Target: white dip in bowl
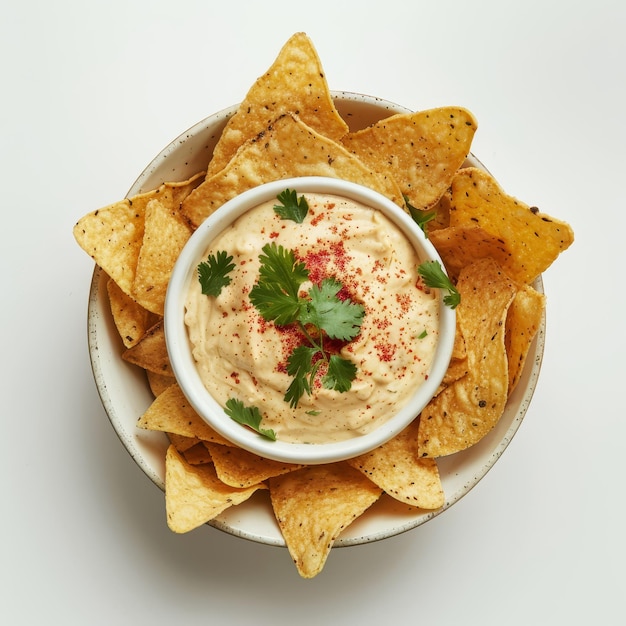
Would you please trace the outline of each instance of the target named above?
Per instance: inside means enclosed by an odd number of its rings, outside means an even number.
[[[294,463],[315,464],[351,458],[379,446],[408,425],[434,395],[446,371],[453,346],[455,330],[455,311],[443,303],[443,293],[426,288],[417,271],[420,262],[439,260],[436,251],[410,216],[393,202],[366,187],[333,178],[309,177],[276,181],[251,189],[223,205],[196,229],[180,256],[169,283],[165,311],[165,330],[170,360],[180,387],[198,414],[215,430],[238,446],[267,458]],[[337,299],[363,310],[355,333],[348,338],[329,337],[308,320],[305,326],[265,318],[250,297],[259,282],[262,259],[271,247],[274,254],[292,252],[294,262],[302,264],[307,273],[296,291],[309,302],[313,285],[319,289],[325,279],[337,281]],[[295,397],[288,392],[297,364],[289,362],[294,348],[322,346],[324,350],[312,350],[318,374],[307,380],[308,388]],[[214,264],[221,253],[231,267],[219,293],[203,294],[197,267],[212,256]],[[279,194],[290,189],[306,199],[309,210],[302,222],[285,219],[274,210]],[[329,357],[334,355],[354,370],[348,389],[334,389],[326,377]],[[259,433],[231,418],[225,409],[231,401],[261,417]],[[261,434],[270,431],[275,439]]]

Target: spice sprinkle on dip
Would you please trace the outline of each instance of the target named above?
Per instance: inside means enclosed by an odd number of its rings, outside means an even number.
[[[265,201],[244,213],[212,241],[204,253],[204,287],[200,267],[197,280],[191,280],[186,298],[184,319],[196,367],[206,389],[221,406],[248,410],[262,418],[262,433],[270,433],[282,442],[321,444],[342,441],[367,434],[396,414],[428,377],[438,342],[440,303],[435,291],[426,287],[417,269],[422,260],[401,229],[380,211],[344,196],[321,193],[297,193],[288,189],[276,199]],[[277,307],[272,296],[294,307],[290,316],[268,316],[264,307]],[[286,288],[279,287],[280,271],[298,277]]]

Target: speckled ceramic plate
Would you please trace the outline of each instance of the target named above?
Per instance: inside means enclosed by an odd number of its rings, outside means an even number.
[[[510,398],[500,422],[481,442],[469,449],[437,461],[446,498],[444,506],[436,511],[427,511],[409,507],[385,495],[360,518],[347,528],[335,542],[335,546],[350,546],[384,539],[417,527],[445,511],[469,492],[495,464],[507,447],[523,420],[537,384],[544,349],[545,319],[531,348],[522,377]],[[94,377],[102,402],[110,420],[121,441],[142,471],[160,488],[164,489],[164,458],[168,442],[165,434],[136,429],[136,422],[153,400],[144,372],[122,360],[120,356],[123,347],[111,317],[106,288],[106,275],[96,266],[91,285],[88,309],[89,346]],[[232,107],[203,120],[178,137],[155,158],[139,177],[128,192],[130,196],[156,188],[163,182],[184,180],[206,167],[214,145],[226,121],[237,108]],[[235,536],[266,544],[280,546],[285,545],[274,517],[267,492],[257,492],[249,501],[228,510],[209,524]],[[377,98],[345,92],[333,92],[337,107],[353,130],[364,127],[381,118],[407,109]],[[483,167],[474,157],[470,157],[468,164]],[[544,291],[540,278],[534,286],[540,291]]]

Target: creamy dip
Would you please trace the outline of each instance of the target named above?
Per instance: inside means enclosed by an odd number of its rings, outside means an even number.
[[[278,440],[289,442],[324,443],[348,439],[370,432],[395,414],[428,376],[438,337],[439,304],[436,295],[424,286],[417,271],[420,260],[411,244],[397,226],[379,211],[343,197],[304,193],[310,208],[303,224],[281,219],[272,208],[277,201],[268,201],[247,212],[213,241],[203,257],[223,251],[233,256],[234,269],[229,275],[231,282],[217,297],[202,295],[199,280],[192,280],[186,303],[185,321],[198,371],[208,391],[223,406],[229,398],[237,398],[246,405],[258,407],[263,417],[262,427],[274,430]],[[249,300],[249,292],[257,280],[262,248],[271,241],[293,251],[297,260],[306,264],[311,282],[302,285],[302,291],[330,276],[341,282],[350,299],[364,306],[365,312],[358,337],[339,346],[341,356],[350,360],[357,366],[357,373],[349,391],[339,392],[314,384],[311,395],[304,394],[295,409],[283,398],[292,378],[285,370],[290,352],[301,339],[291,327],[278,327],[264,320]]]

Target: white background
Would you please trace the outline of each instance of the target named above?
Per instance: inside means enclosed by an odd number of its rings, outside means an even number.
[[[390,621],[445,624],[618,624],[624,618],[625,370],[624,296],[626,95],[626,6],[621,0],[429,1],[313,1],[309,2],[76,0],[4,2],[0,19],[0,127],[2,304],[0,308],[1,395],[0,609],[6,624],[255,624],[376,624]],[[305,30],[315,42],[331,88],[377,95],[416,109],[456,103],[468,107],[480,122],[472,151],[487,165],[508,192],[573,225],[578,240],[543,276],[549,300],[546,351],[538,388],[523,425],[497,465],[471,493],[440,517],[406,534],[369,545],[333,550],[323,572],[313,580],[300,579],[285,550],[237,539],[207,526],[180,537],[166,529],[163,495],[136,466],[111,428],[94,386],[87,347],[86,306],[93,264],[72,239],[72,224],[86,212],[122,198],[141,170],[169,141],[206,115],[239,101],[293,32]]]

